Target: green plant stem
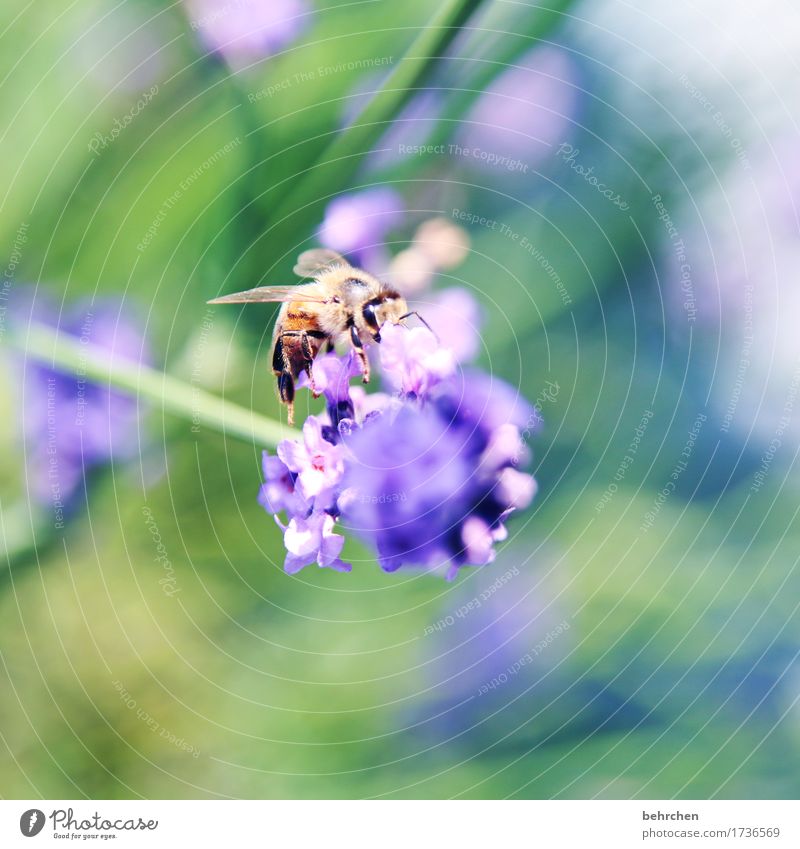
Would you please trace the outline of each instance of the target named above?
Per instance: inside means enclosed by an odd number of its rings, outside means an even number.
[[[271,243],[282,246],[298,243],[297,234],[309,233],[318,224],[321,210],[338,188],[346,187],[356,171],[362,158],[368,154],[385,130],[388,121],[395,117],[425,81],[470,16],[480,4],[482,0],[445,0],[382,86],[368,104],[355,123],[336,135],[313,167],[306,172],[282,200],[278,200],[269,237]]]
[[[192,422],[257,445],[275,447],[280,440],[298,436],[297,431],[271,419],[258,415],[247,409],[143,364],[115,357],[111,363],[107,350],[90,344],[83,344],[76,338],[40,324],[33,323],[22,328],[11,328],[6,338],[7,343],[27,356],[59,371],[78,376],[94,383],[116,389],[151,402],[155,408]]]

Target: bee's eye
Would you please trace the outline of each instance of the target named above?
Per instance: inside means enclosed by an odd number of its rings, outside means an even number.
[[[377,318],[375,314],[375,308],[373,304],[369,303],[362,308],[362,314],[365,322],[370,329],[376,332],[379,330],[379,326]]]

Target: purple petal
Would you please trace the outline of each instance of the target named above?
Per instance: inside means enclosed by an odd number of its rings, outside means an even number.
[[[283,478],[287,475],[289,470],[282,460],[277,456],[271,455],[265,449],[262,453],[262,468],[265,480],[279,480]]]
[[[347,254],[359,254],[382,243],[387,233],[403,222],[404,207],[401,197],[391,189],[379,187],[343,195],[332,201],[327,207],[323,224],[320,231],[320,240],[325,246]]]
[[[496,428],[491,434],[487,445],[480,459],[481,468],[486,471],[495,471],[509,464],[520,465],[527,461],[529,454],[521,438],[518,428],[513,424],[505,423]]]
[[[319,550],[322,540],[321,523],[319,514],[313,514],[306,519],[294,517],[289,523],[284,534],[284,544],[288,552],[293,555],[306,558],[306,563],[316,559],[316,554]]]
[[[469,114],[459,141],[471,151],[467,161],[471,164],[493,169],[499,175],[517,176],[535,165],[538,160],[550,154],[553,144],[568,137],[577,100],[573,66],[565,52],[551,47],[537,47],[530,51],[496,80],[479,99]],[[495,158],[491,160],[481,154],[492,154]],[[504,156],[509,162],[497,162]]]
[[[537,486],[535,479],[531,476],[512,468],[507,468],[502,470],[495,493],[500,501],[515,509],[525,509],[531,502],[536,494]]]
[[[476,516],[468,517],[462,527],[461,534],[466,560],[471,565],[484,565],[494,560],[495,554],[493,547],[494,539],[489,527],[484,520]]]
[[[278,456],[288,469],[296,473],[300,473],[306,466],[308,459],[308,454],[304,444],[293,440],[287,439],[278,444],[277,451]]]
[[[300,557],[287,553],[284,563],[284,571],[289,574],[294,574],[298,572],[312,561],[308,561],[308,559],[304,557]]]
[[[301,0],[235,0],[231,3],[224,0],[185,0],[192,29],[197,31],[207,48],[223,55],[228,62],[235,67],[272,55],[294,40],[309,23],[310,17],[307,4]]]
[[[470,292],[462,288],[453,287],[436,294],[429,300],[415,305],[439,338],[441,345],[451,351],[458,362],[465,362],[474,358],[478,352],[481,340],[480,333],[483,318],[478,302]]]
[[[384,375],[397,389],[406,394],[425,395],[436,385],[454,373],[456,364],[453,352],[449,349],[442,346],[431,331],[424,327],[407,328],[401,325],[385,325],[382,331],[383,340],[380,349],[380,357]]]
[[[350,379],[361,372],[356,356],[351,352],[342,357],[332,352],[315,359],[312,368],[313,376],[317,391],[324,393],[328,402],[334,404],[349,399]],[[303,372],[298,381],[298,387],[308,387],[310,383],[307,374]]]

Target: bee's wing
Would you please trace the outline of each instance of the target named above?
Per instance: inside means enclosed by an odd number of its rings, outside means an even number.
[[[327,267],[334,265],[350,265],[339,253],[330,249],[320,248],[316,248],[304,252],[299,255],[297,262],[294,267],[294,273],[303,278],[311,278]]]
[[[307,302],[325,303],[327,299],[322,295],[309,294],[304,286],[265,286],[239,292],[210,300],[208,304],[237,303],[282,302],[302,301]]]

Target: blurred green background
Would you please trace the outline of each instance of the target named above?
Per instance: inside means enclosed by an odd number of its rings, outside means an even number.
[[[256,502],[262,445],[201,427],[143,398],[133,456],[94,468],[62,528],[55,527],[52,506],[33,499],[21,445],[26,410],[17,385],[20,357],[3,347],[0,501],[4,555],[0,577],[0,795],[25,798],[662,797],[796,798],[800,789],[800,666],[797,378],[798,193],[797,10],[779,2],[769,16],[743,3],[555,3],[481,2],[435,63],[418,46],[434,10],[422,1],[299,4],[282,42],[248,55],[208,39],[234,38],[241,3],[5,1],[0,10],[1,236],[9,304],[34,290],[64,309],[87,298],[113,297],[142,324],[154,365],[177,378],[274,419],[281,417],[268,364],[273,308],[210,309],[205,300],[223,292],[288,281],[295,254],[314,244],[330,200],[379,185],[397,191],[406,213],[383,239],[384,261],[408,246],[419,223],[443,215],[469,231],[470,256],[434,283],[471,289],[484,308],[482,365],[539,401],[544,424],[532,443],[539,494],[531,510],[513,519],[496,563],[448,582],[413,572],[381,573],[368,550],[348,541],[349,576],[311,568],[286,576],[280,532]],[[349,148],[347,163],[314,167],[392,72],[420,68],[409,103],[381,118],[377,139]],[[451,143],[518,158],[516,171],[451,152]],[[445,150],[403,154],[409,144]]]

